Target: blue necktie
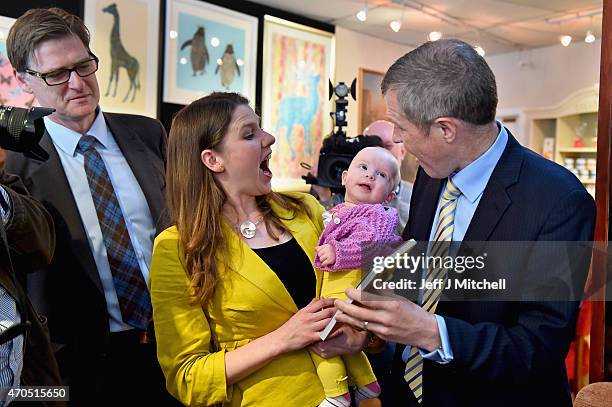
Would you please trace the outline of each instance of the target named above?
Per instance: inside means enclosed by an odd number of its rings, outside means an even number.
[[[138,263],[136,255],[130,239],[124,217],[103,159],[94,147],[98,142],[93,136],[83,135],[76,149],[84,155],[84,166],[106,249],[115,288],[124,322],[138,329],[146,329],[152,313],[152,307],[149,293]]]

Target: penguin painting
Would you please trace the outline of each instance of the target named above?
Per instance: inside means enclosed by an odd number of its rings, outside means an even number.
[[[189,46],[191,46],[190,58],[194,77],[198,73],[201,75],[206,73],[205,67],[209,62],[209,55],[206,44],[205,35],[205,30],[203,26],[199,26],[192,38],[184,42],[181,47],[181,50]]]
[[[228,90],[235,77],[236,73],[240,76],[240,69],[235,56],[233,46],[232,44],[228,44],[216,68],[215,73],[216,74],[220,71],[221,84]]]

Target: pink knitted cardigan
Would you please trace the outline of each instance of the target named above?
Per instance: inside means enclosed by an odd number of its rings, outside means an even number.
[[[333,218],[339,218],[339,224],[332,221],[326,226],[319,240],[318,245],[329,244],[335,249],[336,260],[333,265],[326,267],[322,266],[318,256],[315,257],[314,266],[319,269],[326,271],[348,270],[362,267],[362,254],[364,249],[374,243],[399,242],[402,238],[396,235],[396,227],[400,221],[396,208],[385,209],[381,204],[362,204],[349,207],[341,204],[332,209]]]

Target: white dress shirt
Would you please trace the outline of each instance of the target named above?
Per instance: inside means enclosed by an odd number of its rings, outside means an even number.
[[[495,141],[486,152],[460,171],[451,176],[453,183],[461,192],[456,204],[452,241],[462,241],[465,235],[485,189],[493,172],[507,145],[508,135],[502,123],[498,122],[499,133]],[[422,357],[442,364],[449,363],[454,358],[445,321],[441,316],[434,314],[438,325],[442,347],[429,353],[419,350]],[[436,214],[430,233],[429,242],[433,241],[438,222],[438,215]],[[403,361],[407,360],[411,346],[407,346],[402,355]],[[443,194],[442,190],[439,197],[437,209]]]
[[[52,121],[45,116],[45,125],[59,156],[87,235],[90,247],[99,273],[106,300],[109,317],[110,331],[115,332],[132,328],[123,322],[119,304],[95,207],[91,194],[84,166],[83,154],[76,152],[77,146],[82,135]],[[99,109],[97,116],[91,127],[85,134],[95,137],[101,143],[96,145],[96,149],[103,159],[124,217],[132,245],[135,251],[144,280],[148,282],[148,276],[155,233],[155,226],[144,193],[106,123],[102,113]]]

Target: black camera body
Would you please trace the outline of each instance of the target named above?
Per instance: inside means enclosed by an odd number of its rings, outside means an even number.
[[[371,146],[382,146],[382,140],[377,136],[365,136],[361,135],[349,138],[344,135],[333,134],[329,137],[325,138],[319,155],[317,184],[323,186],[332,188],[332,192],[341,192],[345,189],[342,185],[342,172],[348,169],[352,160],[361,149]]]
[[[38,144],[44,133],[45,129],[43,117],[54,112],[56,110],[51,108],[35,107],[27,109],[10,106],[0,106],[0,147],[4,149],[23,153],[26,157],[33,158],[43,161],[49,158],[48,153]]]
[[[335,193],[343,193],[342,176],[343,171],[348,170],[351,161],[360,150],[366,147],[373,146],[383,146],[382,140],[377,136],[365,136],[361,135],[354,137],[347,137],[343,127],[347,126],[346,114],[348,105],[347,96],[350,94],[356,101],[356,80],[354,79],[351,84],[350,88],[343,82],[339,82],[335,88],[329,81],[329,100],[334,94],[338,97],[335,101],[335,111],[330,113],[334,120],[336,129],[327,137],[323,140],[323,144],[320,153],[318,163],[317,178],[310,175],[303,177],[307,183],[328,187]]]

